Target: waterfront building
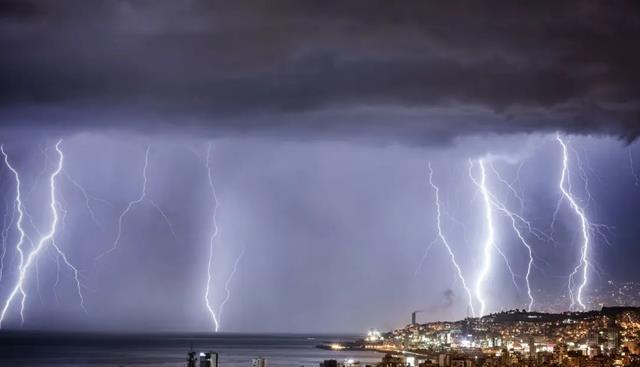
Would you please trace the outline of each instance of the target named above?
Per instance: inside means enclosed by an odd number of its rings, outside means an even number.
[[[191,350],[188,354],[187,362],[187,367],[196,367],[197,358],[196,357],[196,352],[192,351]]]
[[[218,367],[218,354],[214,352],[203,352],[201,353],[200,354],[200,362],[199,367]]]

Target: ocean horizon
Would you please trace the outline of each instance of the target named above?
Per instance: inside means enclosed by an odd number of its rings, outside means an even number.
[[[4,331],[0,334],[0,366],[6,367],[21,366],[72,366],[76,367],[147,366],[185,366],[188,352],[192,349],[197,352],[218,352],[220,366],[241,367],[249,367],[253,358],[262,357],[266,359],[268,365],[273,367],[312,366],[318,367],[320,362],[327,359],[345,360],[350,359],[369,364],[378,363],[383,355],[369,351],[338,351],[319,349],[317,345],[329,342],[347,342],[355,340],[361,337],[351,334],[333,334],[237,333],[153,333],[141,334],[89,332],[78,333],[66,332]]]

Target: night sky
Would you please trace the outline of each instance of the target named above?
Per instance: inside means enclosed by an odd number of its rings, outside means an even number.
[[[568,144],[568,187],[590,222],[589,273],[584,298],[588,309],[600,307],[593,299],[601,286],[639,280],[640,142],[640,4],[633,1],[528,2],[476,1],[164,1],[0,0],[0,138],[10,163],[20,173],[27,239],[23,248],[27,254],[51,225],[49,178],[59,164],[55,144],[60,140],[65,163],[54,184],[60,219],[53,239],[79,271],[87,313],[80,306],[73,274],[48,243],[25,278],[25,322],[21,327],[18,298],[8,310],[1,328],[96,331],[212,331],[212,321],[204,300],[214,210],[218,232],[214,242],[210,299],[224,332],[361,332],[373,327],[388,329],[406,324],[412,310],[424,310],[421,320],[458,319],[467,315],[467,296],[443,245],[437,238],[435,193],[429,182],[428,161],[440,196],[442,227],[467,281],[473,284],[480,271],[487,229],[482,194],[468,175],[480,179],[479,159],[486,163],[488,187],[497,200],[529,221],[540,238],[524,231],[535,255],[530,280],[537,310],[550,310],[552,300],[569,310],[568,277],[581,260],[580,220],[565,198],[554,216],[561,193],[562,151],[556,133]],[[488,312],[528,306],[524,280],[528,257],[505,216],[494,210],[495,243],[514,269],[516,286],[496,248],[484,288]],[[0,168],[2,238],[6,248],[0,282],[0,309],[20,278],[14,176],[5,163]],[[123,218],[118,248],[102,256],[117,239],[119,215],[141,195],[146,150],[148,154],[146,196],[134,203]],[[207,162],[215,188],[217,203],[210,189]],[[231,294],[220,315],[227,288]]]

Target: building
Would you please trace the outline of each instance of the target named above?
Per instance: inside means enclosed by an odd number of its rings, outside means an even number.
[[[320,363],[320,367],[337,367],[338,365],[337,360],[324,360],[324,361]]]
[[[260,357],[252,359],[251,366],[252,367],[267,367],[267,364],[266,359],[262,357]]]
[[[534,359],[536,355],[536,351],[535,338],[531,337],[529,339],[529,355],[530,359]]]
[[[214,352],[201,352],[200,355],[200,362],[199,366],[202,367],[218,367],[218,354]]]
[[[196,357],[196,353],[192,351],[188,353],[187,366],[188,367],[196,367],[197,358]]]
[[[368,331],[367,336],[365,339],[368,342],[374,343],[377,342],[382,342],[384,339],[381,332],[377,329],[372,329]]]
[[[555,363],[560,364],[564,362],[567,357],[568,353],[568,347],[566,343],[559,343],[554,346],[553,352],[554,354]]]
[[[377,365],[379,366],[377,367],[405,367],[405,363],[402,358],[397,357],[390,354],[386,354],[383,358],[381,363]]]
[[[620,346],[620,335],[619,328],[615,325],[611,325],[607,330],[607,348],[610,353],[616,351]]]
[[[451,367],[474,367],[474,363],[471,359],[465,358],[457,358],[451,360]]]
[[[450,360],[450,355],[446,354],[440,354],[438,357],[438,366],[441,367],[448,367],[451,365]]]

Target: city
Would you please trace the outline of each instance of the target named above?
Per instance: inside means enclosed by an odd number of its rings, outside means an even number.
[[[414,366],[425,367],[435,366],[443,367],[546,366],[589,367],[630,366],[640,365],[640,307],[604,307],[600,311],[552,313],[528,312],[524,310],[513,310],[492,314],[479,318],[468,318],[458,321],[420,324],[415,322],[415,312],[411,325],[385,333],[371,329],[362,342],[345,345],[330,345],[337,350],[350,350],[362,348],[388,353],[378,365],[382,367]]]

